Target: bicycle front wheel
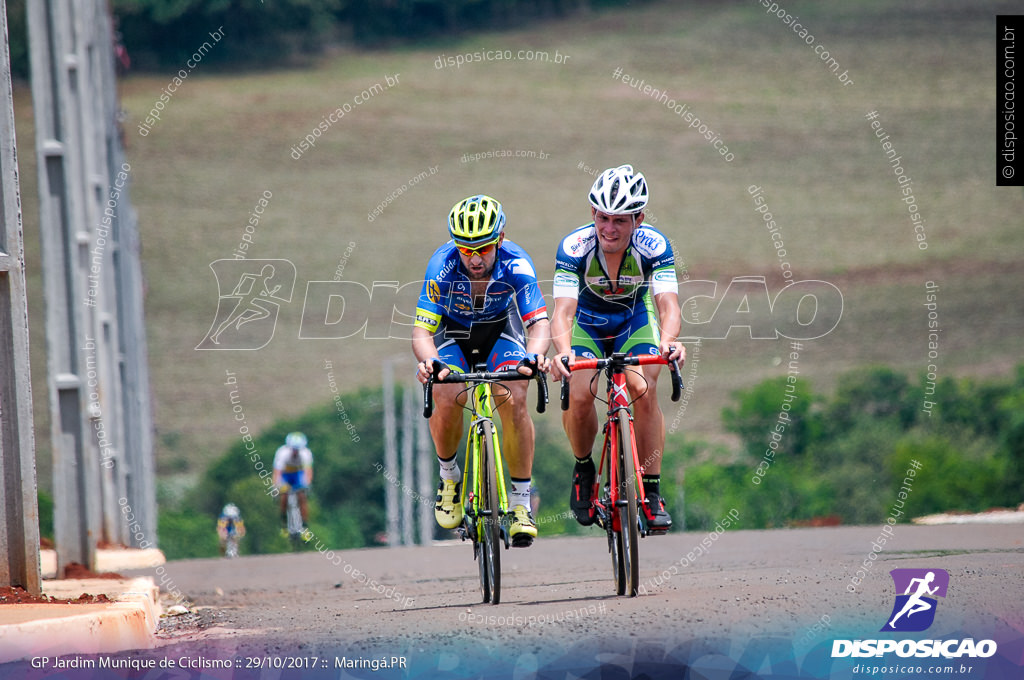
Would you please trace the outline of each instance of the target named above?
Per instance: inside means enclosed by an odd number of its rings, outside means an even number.
[[[483,512],[483,536],[482,567],[486,572],[482,577],[486,576],[489,586],[491,604],[500,603],[500,575],[501,519],[499,500],[496,455],[493,445],[493,424],[485,419],[481,424],[483,465],[483,475],[481,487],[481,501]],[[485,602],[487,602],[485,590]]]
[[[625,579],[625,594],[634,598],[638,593],[639,575],[638,541],[639,541],[637,496],[636,489],[637,484],[633,445],[632,428],[629,413],[621,409],[618,414],[618,435],[619,450],[618,463],[620,472],[619,477],[620,490],[619,497],[620,503],[617,509],[619,516],[619,529],[620,551]],[[624,594],[620,589],[619,594]]]

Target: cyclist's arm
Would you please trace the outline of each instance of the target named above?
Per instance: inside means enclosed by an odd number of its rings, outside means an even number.
[[[572,297],[556,297],[550,325],[551,340],[556,354],[553,360],[557,376],[568,375],[561,361],[562,356],[570,357],[571,362],[571,345],[572,329],[577,307],[577,299]]]
[[[658,310],[660,330],[661,331],[659,347],[660,353],[668,359],[685,359],[685,351],[682,345],[676,341],[681,329],[681,318],[677,292],[663,292],[654,296],[655,304]]]
[[[418,363],[417,370],[417,378],[420,382],[425,384],[432,370],[431,360],[438,357],[438,351],[435,344],[433,332],[421,326],[414,325],[412,332],[412,349]],[[444,367],[438,377],[443,378],[448,374],[448,369]]]
[[[284,454],[281,449],[284,447],[279,447],[275,453],[275,454],[272,466],[273,468],[272,480],[274,487],[280,487],[282,483],[282,479],[284,463]]]
[[[307,447],[300,450],[300,460],[303,470],[303,478],[304,484],[307,488],[311,486],[313,478],[313,455],[310,449]]]
[[[546,353],[550,345],[550,323],[547,317],[536,321],[526,328],[527,341],[526,346],[527,355],[536,354],[538,359],[538,367],[542,372],[547,370],[547,362]],[[519,371],[525,374],[529,374],[525,368]]]

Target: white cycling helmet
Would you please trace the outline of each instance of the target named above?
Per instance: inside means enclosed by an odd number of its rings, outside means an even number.
[[[232,503],[228,503],[223,507],[222,515],[227,518],[237,520],[240,516],[240,510],[236,505]]]
[[[632,166],[628,164],[605,170],[595,181],[590,191],[589,200],[594,209],[606,214],[617,215],[635,214],[642,211],[648,202],[648,189],[644,176],[640,173],[634,173]]]
[[[304,448],[307,444],[307,438],[302,432],[292,432],[287,435],[285,445],[291,448],[298,449]]]

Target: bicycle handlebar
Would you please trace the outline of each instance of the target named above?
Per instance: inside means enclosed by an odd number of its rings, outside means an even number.
[[[569,371],[582,370],[601,370],[613,372],[619,372],[628,366],[647,365],[669,365],[672,383],[671,401],[679,401],[682,391],[682,381],[677,360],[670,361],[659,355],[644,355],[632,356],[620,353],[614,353],[610,357],[598,359],[577,359],[571,366],[567,357],[562,357],[563,366]],[[561,388],[561,406],[563,411],[568,410],[569,402],[569,379],[563,376]]]
[[[549,399],[547,382],[543,374],[534,366],[534,375],[525,375],[514,369],[491,372],[451,373],[443,379],[438,379],[436,376],[445,365],[439,361],[434,360],[432,372],[424,386],[424,402],[423,415],[426,419],[431,417],[433,410],[432,388],[434,383],[450,384],[455,383],[488,382],[500,382],[530,380],[536,379],[538,384],[537,413],[544,413]]]

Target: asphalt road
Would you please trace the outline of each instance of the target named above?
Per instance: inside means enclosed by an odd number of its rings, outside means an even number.
[[[949,572],[949,589],[926,636],[997,640],[1001,649],[994,659],[980,660],[972,677],[1004,677],[995,665],[1019,672],[1024,651],[1024,524],[896,527],[887,536],[880,526],[676,533],[640,541],[641,595],[633,599],[614,595],[611,562],[602,532],[594,527],[594,538],[540,538],[532,547],[502,552],[502,604],[482,604],[470,544],[456,541],[432,546],[335,552],[314,550],[298,554],[171,562],[161,568],[128,573],[150,575],[198,613],[164,624],[159,655],[234,660],[236,670],[254,677],[529,677],[539,671],[542,677],[685,677],[732,677],[737,668],[758,671],[760,677],[860,677],[850,669],[864,659],[830,659],[833,639],[880,638],[897,593],[888,572],[895,568],[939,568]],[[955,674],[912,677],[961,677]]]

